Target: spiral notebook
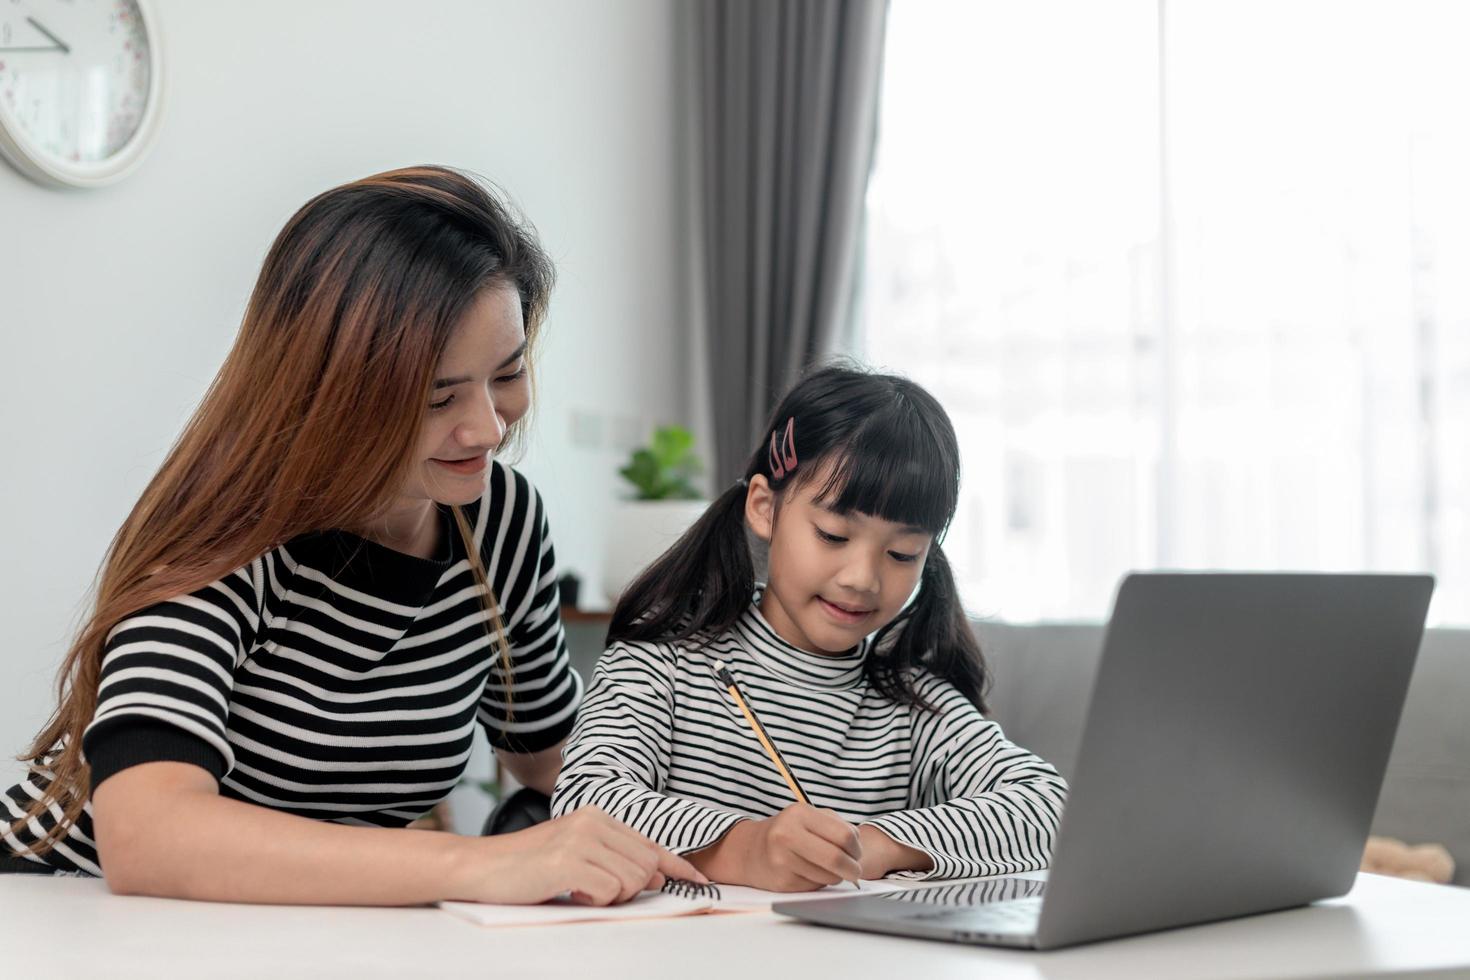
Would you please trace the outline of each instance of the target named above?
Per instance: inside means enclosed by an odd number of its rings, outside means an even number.
[[[846,884],[804,893],[777,893],[741,886],[702,885],[672,878],[658,891],[645,892],[626,903],[610,906],[584,906],[563,898],[538,905],[503,905],[453,901],[438,902],[439,907],[448,913],[476,924],[490,927],[525,926],[674,917],[719,912],[755,911],[769,908],[773,901],[788,901],[834,897],[838,894],[857,893],[856,889]],[[884,881],[863,882],[862,894],[874,894],[895,890],[902,886]]]
[[[444,911],[482,926],[522,926],[671,917],[700,914],[715,910],[720,894],[719,887],[670,878],[659,891],[647,891],[623,904],[607,906],[591,906],[578,904],[565,897],[537,905],[504,905],[442,900],[438,905]]]

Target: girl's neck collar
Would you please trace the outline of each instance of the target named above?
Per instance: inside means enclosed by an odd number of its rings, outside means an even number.
[[[758,608],[762,591],[758,590],[751,603],[735,627],[744,645],[765,668],[784,679],[801,686],[824,689],[848,689],[858,686],[863,682],[865,661],[871,642],[870,638],[848,651],[838,654],[822,654],[806,651],[788,642],[779,635]]]

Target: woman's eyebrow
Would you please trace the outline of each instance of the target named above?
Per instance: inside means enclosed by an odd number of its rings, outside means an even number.
[[[528,340],[523,339],[514,352],[499,364],[494,370],[503,369],[523,356],[528,346]],[[437,379],[433,384],[433,389],[439,389],[469,382],[472,378],[466,376]]]
[[[496,371],[508,366],[520,358],[526,351],[528,344],[528,339],[523,339],[513,352],[503,361],[497,366]]]

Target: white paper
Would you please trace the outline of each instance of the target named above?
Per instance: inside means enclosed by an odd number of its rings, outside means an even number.
[[[707,911],[715,906],[711,899],[693,899],[660,892],[648,891],[623,904],[606,906],[586,906],[563,899],[537,905],[506,905],[452,901],[439,902],[438,906],[445,911],[479,925],[492,927],[542,925],[583,922],[682,916]]]
[[[813,891],[795,892],[773,892],[747,886],[719,884],[721,897],[715,904],[718,909],[769,909],[774,902],[787,902],[881,894],[904,889],[903,885],[884,880],[864,880],[859,891],[852,883],[845,882]]]
[[[588,906],[561,899],[538,905],[503,905],[469,902],[445,901],[437,904],[444,911],[479,925],[493,927],[542,925],[682,916],[709,911],[755,911],[768,909],[775,903],[885,893],[904,889],[902,884],[880,880],[863,882],[861,891],[847,882],[807,892],[774,892],[746,886],[719,884],[719,900],[689,898],[660,892],[648,891],[621,905]]]

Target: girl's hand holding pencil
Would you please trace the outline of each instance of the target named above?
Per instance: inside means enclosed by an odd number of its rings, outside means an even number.
[[[862,849],[857,830],[832,811],[801,803],[791,805],[773,817],[740,821],[716,844],[687,858],[712,880],[751,886],[769,891],[788,892],[813,890],[845,881],[856,882],[862,874]]]
[[[774,767],[787,784],[797,802],[770,818],[738,822],[719,843],[688,857],[692,863],[713,880],[753,886],[770,891],[806,891],[850,880],[856,887],[863,873],[862,848],[858,830],[831,810],[815,808],[760,721],[759,717],[723,661],[715,662],[715,675],[743,716]]]
[[[863,825],[858,828],[861,847],[862,878],[867,879],[878,879],[897,871],[927,871],[933,868],[933,859],[924,852],[896,841],[885,832],[872,825]]]

